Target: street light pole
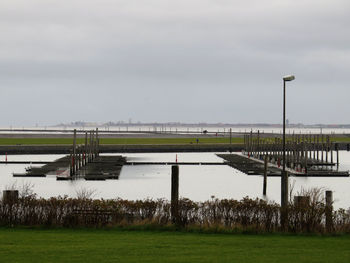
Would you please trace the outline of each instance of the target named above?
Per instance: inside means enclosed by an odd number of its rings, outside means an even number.
[[[281,206],[284,207],[285,207],[288,202],[287,200],[288,198],[288,182],[287,184],[288,179],[285,169],[286,168],[285,161],[285,129],[286,109],[286,86],[286,82],[284,78],[283,79],[283,160],[282,158],[283,166],[281,180]]]
[[[283,77],[283,161],[283,165],[281,177],[281,206],[283,210],[285,210],[285,211],[281,217],[281,225],[284,227],[287,220],[288,215],[285,209],[286,209],[288,205],[288,175],[286,171],[286,139],[285,141],[286,134],[285,130],[286,122],[286,81],[291,81],[295,79],[296,78],[292,75],[288,75],[288,76]]]

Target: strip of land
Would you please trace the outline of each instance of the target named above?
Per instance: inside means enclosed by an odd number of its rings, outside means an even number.
[[[172,138],[141,138],[129,138],[100,138],[100,144],[109,145],[122,145],[120,144],[128,145],[132,144],[136,145],[165,144],[225,144],[230,143],[230,138],[224,137],[204,137]],[[0,145],[73,145],[73,137],[71,138],[0,138]],[[243,138],[232,138],[232,143],[243,143]],[[85,138],[77,138],[77,143],[82,145],[85,141]]]
[[[100,153],[127,153],[150,152],[238,152],[243,150],[244,146],[244,140],[242,136],[236,134],[231,138],[226,135],[222,136],[199,134],[195,137],[187,137],[190,135],[176,134],[138,134],[134,135],[122,134],[119,135],[111,134],[116,137],[103,137],[107,135],[100,134]],[[73,143],[73,135],[62,137],[47,137],[48,134],[43,135],[37,134],[13,134],[6,137],[3,133],[0,137],[0,154],[69,154]],[[338,150],[350,150],[350,137],[344,136],[334,137],[330,140],[338,143]],[[85,144],[85,135],[78,133],[77,144]]]
[[[233,138],[225,137],[202,136],[194,137],[150,137],[142,135],[139,135],[139,137],[109,137],[105,138],[100,136],[100,145],[143,145],[186,144],[242,144],[245,140],[241,137],[231,137]],[[4,137],[0,138],[0,145],[72,145],[73,141],[73,136],[66,138],[68,137],[35,137],[31,138],[18,136],[19,137]],[[345,143],[350,142],[350,137],[334,137],[330,139],[333,142]],[[86,140],[83,138],[79,138],[78,136],[77,141],[78,144],[83,144]]]

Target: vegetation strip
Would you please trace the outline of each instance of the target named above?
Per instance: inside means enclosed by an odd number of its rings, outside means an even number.
[[[135,144],[135,145],[142,144],[197,144],[197,139],[198,139],[198,144],[225,144],[230,143],[230,139],[222,137],[206,138],[191,138],[193,137],[189,138],[100,138],[100,144],[110,145]],[[73,138],[0,138],[0,145],[72,145],[73,141]],[[232,138],[232,143],[243,143],[243,138]],[[77,141],[78,144],[84,144],[85,140],[84,138],[78,138]]]
[[[128,200],[118,199],[107,200],[101,199],[97,200],[89,199],[91,194],[87,192],[80,193],[77,198],[59,197],[47,199],[37,198],[28,187],[24,187],[19,198],[15,196],[15,191],[8,191],[0,203],[0,226],[35,226],[42,225],[54,227],[92,227],[150,225],[163,227],[173,223],[176,217],[176,225],[183,229],[194,228],[202,230],[213,229],[217,232],[234,233],[244,232],[265,233],[275,233],[282,230],[294,233],[350,233],[350,211],[342,209],[335,210],[326,206],[320,189],[315,189],[309,192],[302,192],[301,196],[307,196],[303,202],[291,202],[288,207],[288,229],[282,229],[280,223],[280,216],[281,208],[278,204],[260,199],[251,199],[246,197],[239,201],[232,199],[214,199],[203,202],[195,202],[185,198],[180,199],[177,204],[177,212],[171,213],[171,203],[163,199]],[[331,221],[327,226],[327,214]]]
[[[100,138],[100,144],[109,145],[124,145],[161,144],[197,144],[197,138],[198,140],[198,144],[230,144],[230,137],[200,137],[176,138]],[[71,138],[12,138],[0,138],[0,145],[72,145],[73,141],[73,137]],[[331,141],[336,142],[350,142],[350,137],[338,137],[334,138],[331,138]],[[237,137],[232,137],[232,144],[239,144],[243,143],[243,138]],[[77,141],[78,144],[83,144],[86,140],[83,138],[78,138]]]

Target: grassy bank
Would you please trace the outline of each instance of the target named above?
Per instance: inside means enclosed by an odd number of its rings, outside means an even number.
[[[337,142],[350,142],[350,137],[335,137],[330,139],[332,140],[330,141]]]
[[[141,144],[197,144],[196,138],[100,138],[100,144],[112,145],[125,144],[127,145],[134,144],[136,145]],[[70,145],[74,142],[72,138],[0,138],[0,145],[66,145]],[[198,138],[198,144],[211,144],[230,143],[230,138],[215,137],[210,138]],[[243,138],[232,138],[232,143],[243,143]],[[79,144],[83,144],[86,141],[80,137],[77,141]]]
[[[197,137],[190,137],[186,138],[100,138],[100,144],[109,145],[148,145],[183,144],[197,144]],[[0,138],[0,145],[72,145],[73,141],[73,138]],[[231,139],[227,137],[198,137],[198,144],[229,144]],[[334,138],[331,138],[331,141],[336,142],[350,142],[350,137],[338,137]],[[243,138],[232,137],[232,143],[236,144],[244,142]],[[77,141],[79,144],[83,144],[86,140],[82,138],[78,138]]]
[[[70,229],[38,230],[40,229],[0,228],[0,258],[2,262],[131,262],[270,262],[300,262],[350,262],[350,236],[332,237],[306,236],[260,235],[230,235],[171,232],[104,230],[81,229],[77,230]]]

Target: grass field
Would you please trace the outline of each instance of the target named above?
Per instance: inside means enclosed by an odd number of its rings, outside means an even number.
[[[350,236],[332,237],[306,236],[256,235],[201,234],[197,233],[136,231],[107,230],[59,229],[48,230],[12,228],[0,228],[0,262],[7,262],[129,262],[251,262],[282,262],[286,263],[291,262],[334,262],[350,262]]]
[[[187,138],[100,138],[100,144],[111,145],[121,145],[123,144],[128,145],[135,144],[133,145],[152,144],[158,145],[165,144],[197,144],[196,137],[191,137]],[[0,138],[0,145],[71,145],[73,142],[73,138]],[[209,137],[203,138],[199,137],[199,144],[226,144],[230,143],[230,138],[226,137]],[[334,138],[331,138],[331,141],[336,142],[350,142],[350,137],[338,137]],[[232,137],[232,143],[244,143],[243,138]],[[82,144],[86,141],[81,138],[77,138],[77,144]]]
[[[111,144],[109,145],[118,144],[189,144],[191,143],[196,144],[196,138],[100,138],[100,144]],[[0,138],[0,145],[53,145],[72,144],[74,139],[70,138]],[[211,138],[199,138],[199,144],[211,144],[226,143],[230,143],[230,139],[221,137],[215,137]],[[243,143],[243,138],[232,138],[232,143]],[[77,143],[82,144],[85,140],[81,138],[77,139]]]

